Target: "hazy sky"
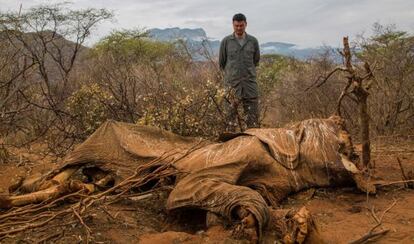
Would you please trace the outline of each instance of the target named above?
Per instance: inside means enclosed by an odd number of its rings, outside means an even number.
[[[399,29],[414,33],[414,0],[255,0],[134,0],[72,0],[72,7],[77,8],[91,7],[100,8],[105,8],[115,11],[115,21],[102,24],[94,33],[93,41],[110,32],[111,29],[130,28],[153,28],[180,27],[193,28],[200,27],[204,29],[210,37],[219,39],[232,32],[231,17],[239,11],[247,15],[248,27],[247,31],[257,37],[260,42],[277,41],[294,43],[305,47],[318,46],[325,44],[339,46],[344,35],[354,36],[363,32],[369,33],[372,28],[373,23],[378,22],[382,24],[396,24]],[[0,11],[17,10],[22,2],[24,10],[38,4],[63,2],[54,0],[0,0]]]

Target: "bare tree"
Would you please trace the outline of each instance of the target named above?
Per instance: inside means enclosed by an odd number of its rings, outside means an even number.
[[[99,23],[112,17],[112,13],[104,9],[94,9],[72,10],[65,4],[56,4],[54,5],[43,5],[29,9],[29,11],[0,13],[0,31],[2,39],[2,44],[7,45],[8,49],[20,56],[19,61],[20,66],[7,83],[14,83],[13,88],[9,94],[0,101],[0,108],[12,97],[17,95],[25,102],[25,106],[29,106],[44,116],[38,120],[33,117],[36,122],[42,124],[40,135],[51,129],[60,132],[67,137],[72,136],[67,122],[71,116],[65,110],[65,103],[74,88],[71,82],[71,75],[78,59],[85,47],[82,46],[93,28]]]
[[[368,101],[369,91],[374,77],[369,64],[365,61],[364,66],[365,74],[361,75],[357,68],[352,63],[352,53],[349,44],[348,37],[343,37],[343,43],[344,47],[340,54],[342,55],[344,62],[344,66],[338,67],[331,71],[316,87],[320,87],[328,81],[331,76],[338,72],[343,72],[346,74],[347,82],[340,95],[337,102],[336,114],[341,116],[341,105],[343,100],[346,96],[357,103],[359,111],[360,138],[362,146],[362,153],[360,163],[361,168],[367,166],[370,161],[370,143],[369,126]]]
[[[405,32],[398,30],[394,25],[384,26],[375,23],[374,28],[374,35],[368,38],[361,36],[357,43],[361,51],[358,57],[361,60],[376,64],[376,68],[375,73],[376,77],[376,81],[372,86],[371,91],[372,95],[369,100],[369,105],[372,112],[371,113],[373,132],[379,134],[391,134],[400,133],[404,134],[413,132],[414,116],[414,37]]]

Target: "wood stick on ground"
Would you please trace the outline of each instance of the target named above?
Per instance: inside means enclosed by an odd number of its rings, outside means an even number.
[[[367,243],[365,242],[375,239],[373,238],[378,238],[383,235],[387,234],[389,231],[389,229],[387,229],[382,231],[374,233],[371,231],[370,231],[362,237],[359,239],[348,243],[351,244],[360,244]]]
[[[72,208],[72,210],[74,214],[78,219],[81,224],[82,224],[86,231],[86,243],[88,243],[90,239],[91,232],[92,232],[90,228],[86,224],[83,220],[81,216],[79,215],[75,209],[76,208]]]
[[[372,206],[371,211],[371,215],[378,225],[380,222],[380,221],[378,217],[375,212],[375,208],[376,207]]]
[[[24,231],[30,229],[38,228],[47,224],[57,217],[66,213],[70,211],[67,209],[64,210],[59,212],[58,212],[42,222],[32,223],[25,225],[20,228],[15,229],[11,229],[3,231],[0,232],[0,237],[5,235],[9,235]]]
[[[58,238],[56,237],[60,237],[64,235],[63,230],[62,232],[54,233],[56,234],[49,235],[35,242],[36,244],[45,243],[50,240],[53,239]]]
[[[397,184],[401,184],[410,183],[414,182],[414,180],[404,180],[400,181],[387,182],[383,183],[374,183],[374,185],[379,186],[388,186]]]
[[[99,206],[98,208],[100,209],[109,216],[112,221],[117,221],[117,219],[107,210],[105,206]]]
[[[378,232],[374,232],[378,227],[382,225],[382,221],[386,213],[389,211],[396,205],[397,201],[395,199],[394,202],[385,210],[384,211],[379,219],[378,218],[375,213],[374,209],[373,207],[371,213],[374,219],[377,224],[371,228],[368,232],[358,239],[353,241],[349,242],[349,244],[362,244],[374,239],[374,238],[378,238],[388,233],[390,229],[386,229]]]
[[[403,182],[404,181],[409,180],[406,175],[400,159],[398,158],[400,157],[397,157],[397,161],[399,165],[401,172]],[[407,188],[408,188],[408,183],[406,182],[404,182],[404,187]]]

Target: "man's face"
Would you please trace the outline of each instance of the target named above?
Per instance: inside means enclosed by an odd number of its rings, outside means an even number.
[[[240,36],[244,34],[247,24],[247,22],[245,21],[233,21],[233,28],[236,35]]]

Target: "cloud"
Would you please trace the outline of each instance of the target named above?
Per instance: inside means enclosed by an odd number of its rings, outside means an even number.
[[[220,39],[232,31],[231,22],[232,15],[238,12],[246,13],[248,21],[248,32],[256,36],[261,42],[272,41],[281,41],[294,43],[304,46],[318,46],[323,44],[338,45],[344,35],[354,36],[364,31],[369,33],[373,23],[378,22],[385,24],[396,24],[398,28],[412,32],[414,31],[414,0],[350,0],[346,1],[328,0],[262,0],[258,1],[244,0],[229,0],[225,1],[219,0],[138,0],[73,0],[72,7],[80,8],[91,7],[113,9],[117,20],[101,25],[92,39],[96,40],[109,33],[110,29],[132,28],[137,27],[158,28],[175,27],[204,28],[209,36]],[[20,4],[17,0],[0,0],[1,11],[17,10]],[[53,0],[21,0],[24,10],[39,3],[55,3],[61,1]]]

